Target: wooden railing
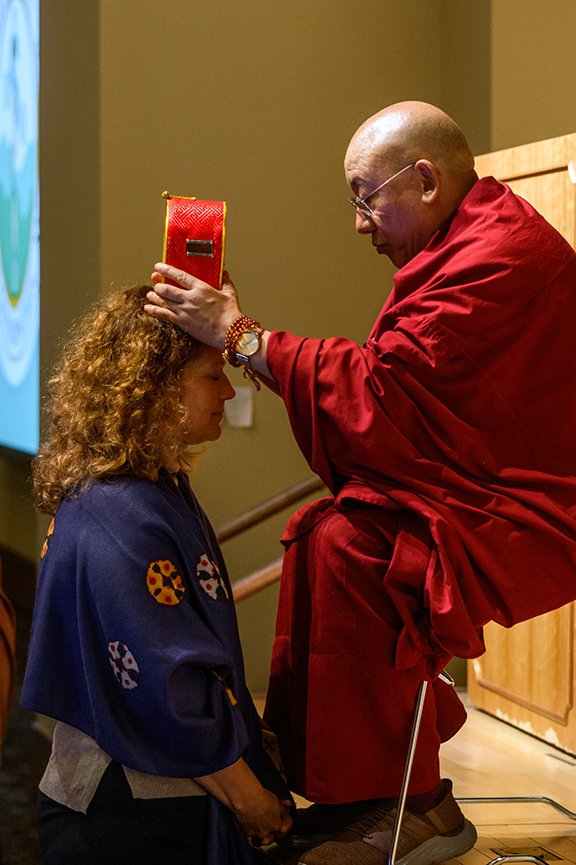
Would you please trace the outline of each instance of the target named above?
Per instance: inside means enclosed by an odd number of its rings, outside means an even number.
[[[236,536],[289,506],[324,488],[323,482],[316,476],[312,476],[250,509],[240,516],[218,528],[216,532],[220,544]],[[238,602],[277,582],[280,578],[282,562],[280,558],[234,582],[233,587],[234,599]]]
[[[234,599],[236,603],[249,597],[275,583],[280,579],[282,567],[282,558],[279,558],[263,568],[255,571],[248,575],[235,581],[232,586]]]

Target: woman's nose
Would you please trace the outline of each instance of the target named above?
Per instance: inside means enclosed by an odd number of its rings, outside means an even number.
[[[222,399],[227,400],[232,399],[236,394],[235,390],[226,374],[224,374],[224,385],[222,389]]]

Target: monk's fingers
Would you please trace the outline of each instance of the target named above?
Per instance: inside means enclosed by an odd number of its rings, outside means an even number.
[[[154,265],[154,270],[160,274],[164,278],[170,279],[187,288],[194,287],[190,282],[193,278],[184,271],[162,262],[159,262]]]
[[[214,291],[213,287],[199,279],[184,271],[173,267],[164,263],[157,263],[154,268],[161,276],[170,280],[176,283],[184,289],[188,290],[197,289],[208,289]]]
[[[222,295],[228,298],[235,300],[236,303],[239,304],[238,295],[237,289],[232,281],[224,279],[222,283],[221,291]]]
[[[178,305],[184,303],[189,296],[188,289],[178,286],[174,286],[167,283],[157,283],[151,292],[164,301],[164,305]],[[150,299],[154,302],[154,298]]]
[[[148,303],[144,305],[144,311],[150,315],[159,319],[178,325],[179,321],[179,317],[176,312],[168,307]]]
[[[229,286],[235,289],[235,285],[233,281],[230,276],[229,272],[226,270],[224,270],[222,276],[222,286]]]
[[[157,307],[165,307],[166,303],[163,297],[158,294],[155,289],[147,292],[146,296],[148,303]]]

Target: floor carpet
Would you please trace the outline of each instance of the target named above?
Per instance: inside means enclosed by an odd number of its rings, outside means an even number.
[[[1,865],[40,865],[41,860],[35,825],[35,791],[37,770],[32,755],[32,714],[20,707],[17,695],[12,702],[0,773],[0,821]]]

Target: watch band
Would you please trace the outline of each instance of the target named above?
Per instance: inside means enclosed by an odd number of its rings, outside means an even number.
[[[243,334],[250,330],[258,330],[262,334],[262,329],[259,322],[245,315],[242,315],[235,319],[227,329],[224,340],[224,348],[223,357],[232,367],[238,367],[249,360],[249,358],[245,361],[239,360],[238,355],[236,350],[237,344]]]
[[[251,364],[251,356],[239,355],[236,350],[238,342],[247,331],[253,330],[257,332],[258,338],[258,351],[260,348],[262,335],[264,331],[259,322],[245,315],[241,315],[231,323],[226,332],[224,340],[224,346],[223,357],[231,366],[236,367],[244,366],[243,376],[252,381],[257,390],[260,390],[260,384],[254,371]]]

